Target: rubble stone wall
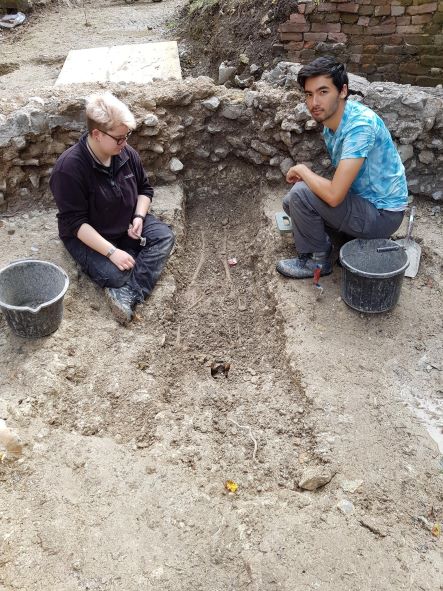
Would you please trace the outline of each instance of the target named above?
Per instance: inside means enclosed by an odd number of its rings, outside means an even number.
[[[443,82],[443,2],[426,0],[301,0],[288,21],[279,26],[280,39],[286,49],[288,60],[305,63],[321,55],[334,54],[348,64],[349,71],[367,76],[370,81],[385,80],[427,86],[434,86]]]
[[[188,79],[182,82],[170,81],[128,88],[118,86],[109,88],[131,107],[139,124],[131,137],[131,144],[139,151],[152,181],[156,184],[167,184],[184,178],[191,179],[197,170],[213,175],[227,166],[234,157],[256,169],[257,177],[279,182],[294,162],[308,162],[320,174],[331,175],[332,169],[317,123],[311,119],[295,81],[300,64],[282,62],[267,77],[267,81],[258,83],[255,89],[241,90],[217,86],[208,78]],[[84,98],[92,89],[79,86],[75,89],[51,89],[46,96],[24,98],[16,103],[10,103],[8,115],[0,115],[0,212],[42,203],[46,205],[53,203],[47,184],[57,156],[76,142],[85,128],[83,116]],[[443,200],[443,92],[436,89],[420,89],[389,83],[370,83],[363,78],[352,77],[351,85],[365,94],[364,101],[384,118],[398,146],[407,171],[409,190],[412,195],[438,200]]]

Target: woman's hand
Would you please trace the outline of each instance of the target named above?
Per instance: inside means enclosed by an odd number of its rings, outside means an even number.
[[[125,251],[120,249],[116,249],[112,255],[109,258],[113,264],[117,266],[121,271],[129,270],[133,268],[135,264],[135,260],[130,254]]]
[[[128,232],[128,236],[133,239],[137,240],[140,239],[143,227],[143,221],[141,218],[137,217],[135,218],[134,218],[132,223],[129,227]]]

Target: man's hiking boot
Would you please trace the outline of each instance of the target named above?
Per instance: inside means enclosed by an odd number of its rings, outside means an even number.
[[[313,278],[316,269],[320,267],[320,276],[331,274],[332,272],[332,265],[329,260],[330,253],[321,252],[315,253],[301,254],[295,258],[280,260],[277,264],[276,268],[278,272],[287,277],[297,279]]]
[[[126,284],[119,288],[105,288],[105,296],[113,314],[116,319],[120,324],[125,325],[131,321],[133,316],[133,309],[137,302],[137,294]]]

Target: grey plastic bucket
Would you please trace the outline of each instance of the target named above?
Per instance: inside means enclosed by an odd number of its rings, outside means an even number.
[[[29,259],[12,262],[0,271],[0,306],[10,328],[20,337],[37,338],[49,335],[59,327],[63,316],[63,298],[69,286],[69,280],[67,274],[58,266],[49,262]]]
[[[385,312],[393,308],[398,301],[405,271],[409,263],[406,251],[392,240],[386,239],[375,239],[369,240],[355,239],[343,245],[340,251],[340,260],[342,267],[342,298],[350,307],[362,312],[373,313]]]

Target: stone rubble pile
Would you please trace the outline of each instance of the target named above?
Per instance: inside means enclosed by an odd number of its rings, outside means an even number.
[[[272,181],[280,181],[294,162],[307,162],[318,174],[329,175],[333,172],[320,132],[320,126],[312,119],[303,102],[302,94],[294,85],[299,65],[283,62],[252,89],[240,90],[215,85],[211,79],[204,77],[182,81],[156,82],[148,86],[110,87],[112,91],[131,107],[139,124],[131,137],[131,143],[140,153],[152,181],[156,184],[174,183],[183,175],[190,178],[196,169],[208,170],[208,174],[213,174],[229,165],[230,159],[237,158],[256,168],[257,175]],[[48,187],[48,180],[57,157],[68,147],[74,144],[84,130],[84,98],[91,90],[80,87],[58,89],[56,95],[50,88],[45,96],[26,98],[6,115],[0,115],[0,207],[4,210],[9,206],[16,207],[35,202],[47,204],[53,202]],[[383,117],[396,141],[407,172],[410,193],[415,196],[443,200],[443,92],[389,83],[369,83],[363,78],[351,76],[350,87],[363,93],[364,97],[357,97]]]

